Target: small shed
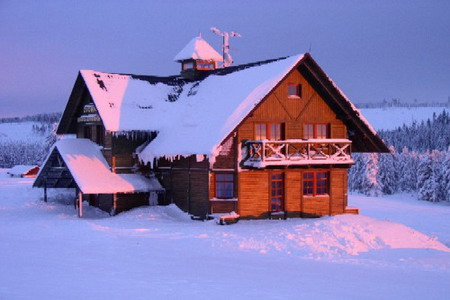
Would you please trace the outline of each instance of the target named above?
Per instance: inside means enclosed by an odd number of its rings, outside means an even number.
[[[37,175],[39,171],[39,166],[35,165],[15,165],[11,170],[7,172],[11,177],[28,178],[35,178]]]
[[[156,204],[155,197],[164,193],[164,189],[155,177],[147,177],[137,174],[119,174],[112,172],[101,151],[101,147],[87,139],[67,139],[56,142],[45,162],[32,187],[44,188],[44,201],[47,200],[46,188],[75,188],[77,197],[76,205],[80,216],[82,215],[82,204],[83,200],[89,201],[89,204],[108,212],[112,215],[138,206]]]

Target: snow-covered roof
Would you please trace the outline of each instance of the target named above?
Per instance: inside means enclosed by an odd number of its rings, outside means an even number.
[[[58,151],[74,179],[77,185],[84,194],[104,194],[121,193],[144,192],[163,189],[159,183],[155,178],[150,179],[136,174],[118,174],[111,172],[110,168],[100,150],[100,146],[87,139],[64,139],[56,142],[54,146]]]
[[[7,172],[8,174],[15,175],[21,175],[25,174],[31,170],[39,166],[33,165],[16,165]]]
[[[223,140],[277,84],[302,59],[304,55],[298,55],[281,59],[226,73],[226,76],[219,72],[211,74],[201,81],[173,85],[162,82],[153,83],[127,75],[104,73],[86,70],[82,70],[81,74],[91,94],[106,129],[113,132],[138,130],[159,132],[157,136],[140,154],[140,158],[146,161],[152,161],[153,157],[198,154],[213,154],[216,148]]]
[[[194,38],[175,56],[174,61],[181,61],[190,59],[201,60],[212,60],[218,62],[223,60],[222,56],[200,36]]]

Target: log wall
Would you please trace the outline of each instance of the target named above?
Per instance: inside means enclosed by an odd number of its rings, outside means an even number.
[[[196,156],[190,156],[186,158],[182,157],[175,158],[172,161],[167,159],[162,158],[158,160],[155,172],[161,183],[166,190],[166,203],[174,203],[182,210],[196,216],[205,217],[209,211],[209,164],[208,160],[198,161]]]

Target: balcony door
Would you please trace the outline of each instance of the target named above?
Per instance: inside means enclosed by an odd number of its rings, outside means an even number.
[[[283,132],[283,124],[281,123],[256,123],[255,126],[255,140],[275,140],[275,141],[284,139]]]

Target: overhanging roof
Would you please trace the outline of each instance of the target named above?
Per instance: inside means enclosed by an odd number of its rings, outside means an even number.
[[[62,187],[71,188],[78,187],[83,194],[99,194],[132,193],[164,190],[156,179],[143,177],[137,174],[118,174],[111,172],[110,168],[100,150],[99,146],[91,141],[86,139],[66,139],[56,142],[41,170],[36,179],[33,186],[37,187],[62,188]]]

